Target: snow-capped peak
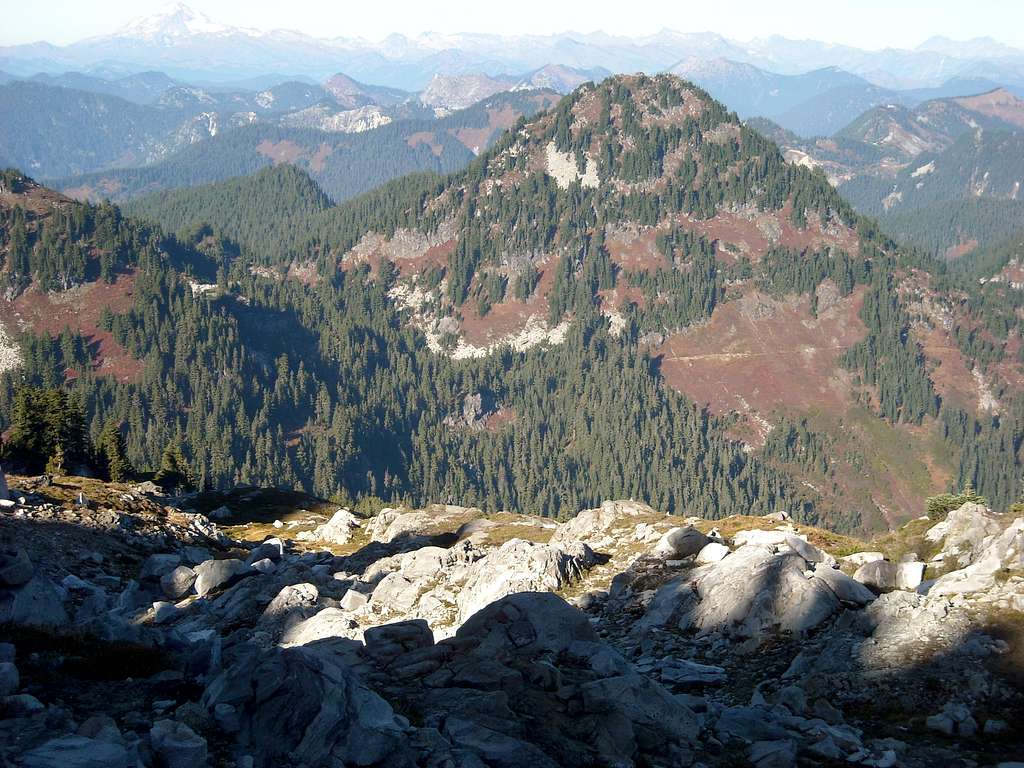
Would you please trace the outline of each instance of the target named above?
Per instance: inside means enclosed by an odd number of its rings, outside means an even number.
[[[203,13],[195,11],[182,2],[172,2],[153,15],[134,20],[116,32],[114,37],[124,37],[137,39],[154,40],[173,38],[183,38],[195,36],[212,36],[223,35],[235,32],[246,34],[258,34],[253,31],[236,28],[216,23],[211,20]]]

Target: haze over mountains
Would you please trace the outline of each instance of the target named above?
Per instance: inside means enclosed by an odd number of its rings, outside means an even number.
[[[412,38],[394,34],[379,41],[345,38],[319,39],[297,32],[281,30],[265,31],[224,26],[178,2],[159,14],[129,24],[114,33],[59,47],[44,42],[0,48],[0,69],[19,75],[80,69],[124,74],[142,69],[159,69],[173,76],[198,82],[237,80],[275,73],[321,80],[340,70],[361,81],[420,91],[435,74],[483,73],[491,76],[522,73],[553,64],[583,69],[604,68],[613,72],[664,71],[689,58],[725,59],[782,74],[799,74],[825,67],[838,67],[886,88],[936,87],[952,78],[983,78],[1016,84],[1024,83],[1024,52],[985,38],[962,42],[934,37],[915,48],[871,51],[812,40],[790,40],[778,35],[741,42],[713,33],[682,33],[669,30],[637,39],[602,33],[504,37],[486,34],[423,34]]]

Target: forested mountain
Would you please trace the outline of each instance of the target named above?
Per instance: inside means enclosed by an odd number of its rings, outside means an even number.
[[[156,222],[167,232],[176,233],[181,241],[194,242],[213,234],[208,225],[216,226],[216,233],[243,247],[257,262],[265,264],[281,263],[283,255],[295,244],[298,232],[306,232],[319,221],[319,214],[331,207],[331,201],[310,177],[289,163],[266,167],[249,176],[243,176],[221,183],[159,193],[132,201],[125,205],[125,211],[134,218]]]
[[[146,201],[138,209],[183,231],[181,240],[104,208],[71,203],[8,175],[2,242],[10,299],[0,313],[10,338],[23,330],[21,367],[8,374],[0,406],[9,414],[17,380],[79,392],[94,434],[109,421],[122,422],[131,463],[153,469],[168,445],[179,446],[198,482],[218,486],[240,483],[295,485],[325,495],[444,500],[553,515],[614,497],[639,497],[670,510],[711,516],[782,509],[847,530],[878,527],[918,513],[920,499],[936,490],[970,483],[1001,505],[1019,494],[1020,342],[1012,288],[949,273],[931,259],[903,252],[841,199],[822,174],[785,161],[778,149],[697,88],[672,77],[630,76],[582,87],[531,123],[522,119],[464,170],[445,177],[427,174],[400,179],[334,207],[298,171],[274,168],[250,179]]]
[[[111,79],[107,79],[78,72],[67,72],[58,74],[39,73],[27,79],[33,82],[74,89],[80,91],[116,96],[140,105],[153,104],[168,90],[180,84],[162,72],[144,72]]]
[[[154,161],[217,131],[217,122],[208,114],[197,114],[176,108],[162,109],[136,104],[118,97],[29,82],[17,81],[0,86],[0,101],[5,105],[0,114],[0,163],[19,166],[39,176],[53,177],[119,165],[135,165]]]
[[[404,174],[427,171],[447,173],[460,169],[522,115],[531,115],[557,101],[557,95],[549,91],[528,91],[501,94],[441,119],[412,119],[397,121],[369,131],[352,134],[256,124],[241,127],[189,146],[163,162],[137,168],[82,175],[57,181],[54,185],[75,198],[122,201],[159,191],[207,184],[247,174],[276,163],[287,162],[308,172],[335,201],[344,200]]]
[[[860,176],[842,186],[842,191],[862,212],[880,217],[887,230],[925,248],[934,255],[954,257],[965,250],[992,245],[1024,226],[1024,203],[1020,199],[1021,184],[1024,179],[1024,132],[978,130],[962,134],[949,148],[937,153],[923,153],[893,177]]]
[[[805,140],[769,121],[754,119],[749,124],[779,142],[788,161],[821,167],[858,211],[879,218],[887,232],[933,255],[953,258],[973,248],[992,246],[1024,225],[1024,206],[1018,201],[1017,184],[1022,177],[1017,146],[1024,122],[1024,101],[1006,89],[998,88],[978,95],[928,100],[910,109],[893,102],[869,110],[831,137]]]
[[[91,83],[82,83],[83,76],[66,75],[60,78],[41,78],[0,84],[0,98],[6,107],[0,114],[0,162],[26,168],[39,176],[49,178],[153,163],[169,157],[179,150],[241,126],[257,122],[325,128],[334,131],[364,130],[406,116],[428,116],[423,110],[412,107],[407,115],[396,109],[393,114],[374,108],[353,111],[338,104],[327,89],[291,81],[260,92],[213,92],[168,81],[157,73],[152,79],[139,76],[128,81],[103,81],[93,78]],[[102,89],[97,84],[106,83],[110,88]]]
[[[692,57],[679,62],[667,71],[694,81],[745,119],[755,117],[767,118],[803,138],[830,136],[870,141],[870,137],[843,127],[869,119],[873,114],[884,115],[889,112],[908,113],[923,102],[967,96],[995,89],[999,84],[982,79],[952,78],[938,87],[897,90],[881,87],[877,83],[836,67],[826,67],[799,74],[780,74],[735,61]]]

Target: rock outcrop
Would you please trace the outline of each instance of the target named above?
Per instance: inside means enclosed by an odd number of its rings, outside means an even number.
[[[470,507],[387,510],[362,522],[343,509],[302,539],[283,524],[263,541],[234,541],[205,516],[129,494],[88,507],[29,500],[1,513],[12,534],[0,549],[0,620],[14,629],[14,644],[0,643],[0,760],[15,766],[409,766],[674,766],[989,765],[1021,753],[1021,734],[1011,726],[1024,711],[1013,662],[1024,643],[1024,517],[1012,520],[970,504],[929,525],[921,552],[865,551],[837,559],[820,544],[828,539],[784,516],[757,519],[726,536],[704,520],[665,516],[636,501],[607,502],[564,523],[483,515]],[[57,518],[67,527],[58,542],[36,534]]]

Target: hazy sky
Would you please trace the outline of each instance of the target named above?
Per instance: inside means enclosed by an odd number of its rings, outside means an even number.
[[[1010,45],[1024,47],[1024,2],[1020,0],[738,0],[616,0],[512,0],[506,3],[493,0],[288,0],[189,0],[187,4],[219,23],[265,29],[277,28],[296,29],[318,37],[357,36],[378,39],[392,32],[414,35],[423,32],[490,32],[511,34],[601,30],[635,36],[668,28],[683,31],[712,31],[740,40],[776,33],[795,38],[811,38],[868,48],[913,47],[932,35],[940,34],[959,39],[988,35]],[[0,0],[0,45],[44,40],[60,44],[111,32],[134,18],[159,11],[169,4],[163,0]]]

